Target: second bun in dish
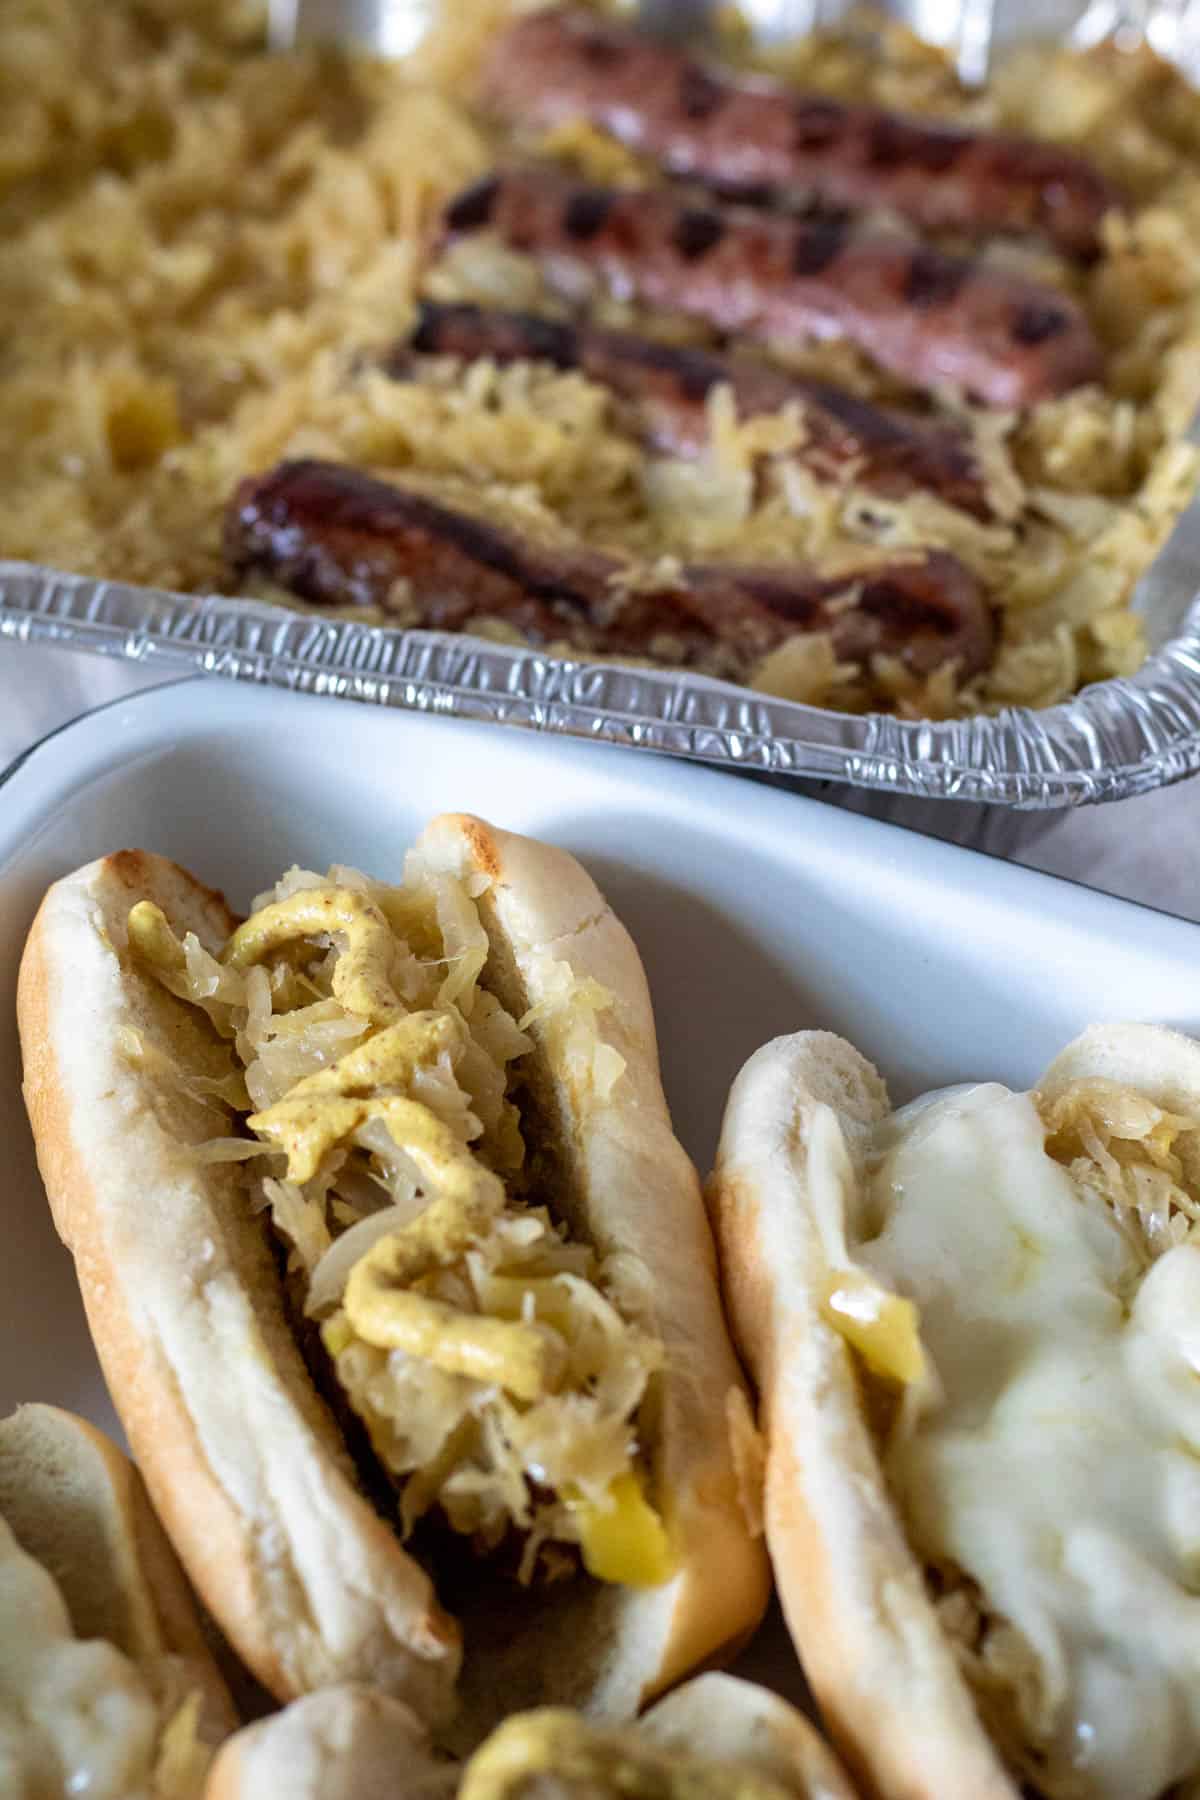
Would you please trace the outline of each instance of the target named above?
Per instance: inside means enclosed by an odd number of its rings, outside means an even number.
[[[497,1728],[464,1766],[434,1756],[418,1721],[404,1703],[362,1688],[336,1687],[307,1697],[229,1740],[215,1764],[206,1800],[249,1800],[268,1793],[276,1800],[476,1800],[518,1800],[534,1794],[552,1800],[855,1800],[852,1790],[833,1756],[806,1719],[775,1694],[730,1676],[710,1674],[696,1678],[653,1706],[636,1724],[613,1725],[588,1721],[566,1709],[546,1708],[513,1715]]]
[[[208,1649],[192,1595],[130,1462],[86,1421],[52,1406],[31,1403],[0,1421],[0,1790],[7,1796],[88,1795],[94,1800],[201,1800],[214,1747],[237,1726],[232,1702]]]
[[[1195,1395],[1200,1284],[1200,1044],[1159,1027],[1095,1026],[1059,1055],[1031,1095],[990,1083],[945,1090],[893,1113],[882,1077],[853,1047],[828,1033],[806,1032],[768,1044],[744,1067],[731,1093],[710,1194],[732,1324],[759,1391],[767,1445],[766,1530],[788,1625],[831,1732],[868,1791],[890,1800],[969,1794],[982,1800],[1159,1800],[1200,1776],[1200,1601],[1196,1600],[1200,1434]]]
[[[405,1701],[362,1685],[340,1683],[296,1700],[261,1721],[247,1726],[226,1742],[214,1764],[204,1800],[323,1800],[453,1800],[458,1784],[458,1766],[434,1751],[426,1728]]]
[[[507,1711],[546,1700],[620,1718],[746,1637],[766,1605],[766,1558],[746,1519],[737,1433],[748,1429],[743,1388],[720,1308],[713,1248],[693,1167],[670,1130],[644,973],[633,944],[582,867],[566,853],[456,814],[433,821],[392,888],[347,869],[290,873],[240,925],[222,899],[177,865],[140,851],[113,855],[57,883],[46,897],[23,956],[19,1000],[27,1102],[57,1227],[71,1249],[105,1376],[158,1510],[192,1578],[239,1655],[281,1700],[336,1683],[366,1683],[406,1701],[424,1722],[459,1716],[452,1741],[469,1748]]]

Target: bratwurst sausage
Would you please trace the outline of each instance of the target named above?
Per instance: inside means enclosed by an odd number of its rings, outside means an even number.
[[[802,195],[852,209],[886,205],[928,232],[951,231],[977,236],[1010,232],[1043,234],[1070,256],[1089,257],[1097,252],[1102,217],[1122,203],[1118,193],[1085,158],[1047,142],[977,131],[798,91],[770,80],[716,67],[583,8],[563,7],[537,12],[514,23],[495,43],[484,74],[483,100],[492,110],[517,123],[547,129],[582,117],[681,176],[696,178],[730,193]]]
[[[993,622],[986,602],[972,574],[948,552],[931,551],[832,579],[785,563],[753,567],[711,564],[679,568],[660,579],[640,577],[633,566],[586,548],[552,549],[529,544],[503,528],[347,466],[301,459],[243,481],[233,496],[226,516],[225,553],[235,575],[260,572],[299,597],[318,604],[358,604],[399,613],[427,628],[455,631],[480,614],[506,618],[532,641],[566,640],[581,647],[626,654],[653,654],[656,641],[671,639],[674,661],[710,660],[714,649],[723,651],[729,672],[744,671],[794,633],[828,631],[839,660],[861,663],[877,652],[899,657],[916,673],[925,674],[953,659],[964,679],[989,664],[993,648]]]
[[[585,185],[546,168],[512,167],[480,180],[450,203],[443,217],[447,237],[488,230],[538,261],[552,286],[577,298],[604,284],[615,294],[705,319],[722,331],[778,340],[849,338],[882,366],[919,385],[954,384],[995,407],[1021,408],[1099,377],[1102,359],[1086,319],[1076,304],[1059,291],[966,258],[948,256],[894,234],[853,232],[846,217],[794,218],[721,205],[698,205],[666,189],[617,189]]]
[[[657,450],[687,457],[700,455],[709,443],[708,396],[722,384],[730,388],[739,421],[778,412],[791,404],[800,408],[805,438],[790,454],[827,479],[836,479],[852,463],[861,482],[884,496],[900,497],[925,489],[980,520],[993,516],[967,434],[951,425],[925,423],[878,407],[830,383],[715,352],[669,345],[636,334],[469,304],[422,302],[413,336],[386,356],[384,366],[396,376],[407,374],[413,353],[509,363],[525,360],[547,363],[559,370],[577,370],[613,393],[626,410],[635,429]]]

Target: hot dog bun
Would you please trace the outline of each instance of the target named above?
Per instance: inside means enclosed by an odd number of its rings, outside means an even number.
[[[0,1422],[0,1584],[4,1599],[0,1764],[8,1791],[43,1793],[38,1779],[76,1783],[69,1790],[126,1794],[126,1783],[160,1800],[199,1793],[209,1752],[238,1726],[232,1702],[207,1646],[191,1592],[132,1466],[98,1431],[81,1419],[54,1407],[28,1404]],[[179,1787],[162,1773],[162,1736],[185,1705],[191,1713],[175,1769]]]
[[[287,1322],[281,1283],[261,1227],[228,1165],[200,1165],[179,1151],[212,1135],[211,1113],[119,1052],[122,1030],[148,1031],[185,1071],[203,1073],[213,1048],[194,1010],[147,975],[128,950],[127,918],[135,901],[152,899],[173,927],[216,951],[236,923],[225,902],[172,863],[138,851],[94,863],[49,890],[30,935],[18,985],[26,1098],[56,1225],[75,1258],[88,1317],[107,1380],[158,1511],[200,1592],[241,1657],[281,1700],[337,1683],[363,1683],[407,1701],[425,1722],[447,1717],[459,1667],[459,1635],[424,1571],[360,1494],[340,1431],[314,1389]],[[642,1293],[667,1350],[652,1465],[667,1508],[678,1572],[663,1586],[629,1590],[582,1579],[536,1595],[471,1598],[463,1616],[470,1657],[456,1742],[468,1746],[511,1708],[545,1698],[623,1716],[702,1661],[731,1650],[756,1624],[768,1594],[765,1556],[743,1518],[724,1404],[741,1383],[720,1310],[713,1249],[693,1168],[670,1132],[644,975],[631,942],[584,871],[566,854],[458,816],[434,821],[419,847],[431,864],[491,882],[478,904],[489,939],[491,983],[518,1015],[541,1000],[546,949],[578,977],[597,976],[612,998],[597,1027],[625,1064],[615,1092],[603,1099],[559,1065],[551,1030],[534,1020],[528,1066],[543,1128],[553,1133],[562,1214],[601,1251],[621,1258],[629,1285]]]
[[[874,1244],[888,1215],[868,1182],[864,1153],[891,1109],[881,1075],[852,1046],[827,1033],[807,1032],[773,1041],[751,1058],[732,1087],[708,1198],[722,1256],[723,1281],[733,1330],[757,1386],[767,1447],[765,1529],[788,1626],[834,1740],[865,1790],[886,1800],[936,1800],[953,1793],[1002,1800],[1041,1791],[1035,1774],[1027,1788],[1015,1777],[981,1715],[883,1473],[879,1441],[868,1420],[865,1395],[880,1396],[823,1305],[831,1272],[829,1220],[854,1221],[855,1242]],[[1200,1117],[1200,1044],[1157,1027],[1120,1025],[1090,1029],[1055,1060],[1033,1096],[1041,1108],[1076,1084],[1112,1084],[1192,1120]],[[961,1318],[985,1334],[992,1320],[966,1295]],[[1015,1351],[995,1351],[987,1369],[1022,1368]],[[1031,1267],[1056,1251],[1053,1236],[1030,1244]],[[963,1209],[987,1203],[964,1179],[959,1191]],[[978,1426],[982,1438],[1003,1415],[999,1400]],[[939,1263],[927,1292],[952,1279]],[[996,1286],[1020,1283],[1004,1264]],[[1043,1753],[1039,1746],[1021,1747],[1026,1764]],[[1039,1142],[1035,1113],[1029,1140]]]
[[[364,1689],[343,1687],[308,1696],[228,1741],[215,1763],[205,1800],[248,1800],[269,1793],[273,1800],[448,1800],[460,1788],[465,1800],[484,1787],[492,1793],[528,1781],[530,1789],[565,1796],[585,1793],[598,1800],[609,1790],[600,1766],[587,1779],[569,1752],[556,1756],[551,1734],[561,1719],[541,1713],[512,1716],[465,1767],[435,1757],[419,1722],[404,1704]],[[680,1758],[696,1759],[687,1792],[704,1800],[697,1762],[764,1777],[793,1800],[854,1800],[853,1791],[835,1759],[810,1723],[792,1707],[769,1691],[729,1676],[711,1673],[691,1681],[651,1708],[635,1726],[623,1728],[610,1742],[596,1739],[596,1761],[612,1771],[613,1795],[661,1790],[662,1763],[654,1789],[638,1787],[627,1768],[617,1776],[618,1749],[642,1740]],[[532,1742],[542,1748],[549,1766],[521,1769]]]
[[[737,1077],[728,1101],[709,1199],[720,1248],[723,1285],[736,1339],[760,1393],[760,1425],[767,1440],[766,1531],[785,1617],[821,1710],[853,1773],[867,1775],[861,1740],[871,1733],[871,1773],[880,1793],[962,1793],[984,1800],[1013,1800],[1014,1792],[990,1749],[926,1593],[922,1574],[887,1495],[847,1347],[820,1317],[815,1289],[822,1258],[816,1225],[807,1202],[811,1132],[826,1107],[833,1110],[851,1156],[890,1109],[884,1079],[851,1045],[829,1033],[807,1032],[775,1040],[756,1052]]]

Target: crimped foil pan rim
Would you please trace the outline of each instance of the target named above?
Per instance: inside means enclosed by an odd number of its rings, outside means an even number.
[[[1200,599],[1194,602],[1177,635],[1132,677],[1098,683],[1060,706],[945,722],[909,722],[882,715],[849,715],[777,700],[699,676],[554,659],[533,651],[460,636],[380,627],[217,596],[187,596],[71,574],[38,565],[0,561],[0,639],[58,644],[168,670],[188,669],[375,704],[510,724],[786,777],[830,780],[897,795],[978,802],[1033,810],[1118,800],[1153,790],[1200,771]]]

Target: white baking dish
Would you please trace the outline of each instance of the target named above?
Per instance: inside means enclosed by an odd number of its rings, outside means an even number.
[[[11,769],[0,792],[0,1128],[6,1149],[4,1254],[0,1259],[0,1412],[27,1398],[58,1401],[114,1427],[86,1333],[69,1260],[52,1231],[23,1110],[13,1002],[21,942],[46,885],[101,852],[136,845],[172,855],[243,905],[291,862],[350,861],[386,878],[399,872],[405,846],[426,818],[442,809],[468,809],[567,846],[585,860],[637,938],[654,991],[666,1084],[680,1134],[702,1169],[708,1167],[729,1082],[748,1053],[773,1034],[816,1024],[844,1032],[880,1063],[900,1099],[928,1086],[982,1076],[1028,1085],[1067,1038],[1098,1017],[1141,1017],[1200,1029],[1200,927],[932,840],[667,758],[627,757],[611,746],[546,742],[492,726],[398,714],[231,684],[193,681],[157,689],[97,711],[46,740]],[[778,1623],[769,1626],[739,1665],[795,1695],[801,1683]]]

